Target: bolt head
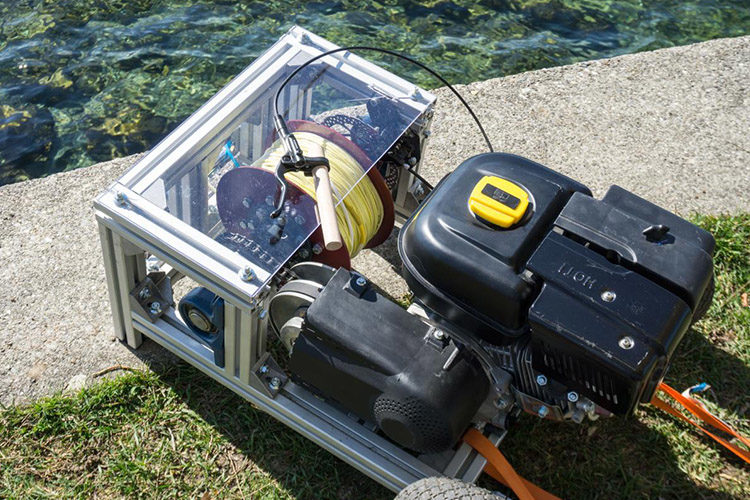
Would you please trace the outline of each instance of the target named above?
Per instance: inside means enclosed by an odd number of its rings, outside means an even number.
[[[125,193],[121,192],[118,191],[115,196],[115,200],[118,205],[126,205],[128,201],[127,195]]]
[[[279,390],[281,386],[281,382],[280,378],[276,377],[272,377],[269,383],[269,387],[274,391]]]
[[[569,393],[568,391],[567,397],[568,401],[575,403],[576,402],[579,400],[579,396],[576,392],[572,391],[570,391]]]
[[[356,285],[362,287],[366,285],[367,283],[366,279],[363,277],[358,277],[356,280]]]
[[[151,296],[151,292],[149,288],[145,287],[140,290],[138,295],[141,300],[145,300]]]
[[[541,405],[543,406],[540,406],[537,413],[540,418],[545,418],[549,413],[549,409],[547,406]]]
[[[312,252],[316,255],[322,254],[323,248],[320,244],[316,243],[317,244],[314,244],[312,248]]]
[[[150,312],[155,315],[157,315],[161,313],[162,312],[162,308],[160,303],[155,301],[150,304]]]
[[[541,374],[540,374],[536,377],[536,381],[539,386],[543,386],[547,385],[548,381],[547,377],[545,375]]]
[[[433,337],[437,339],[437,340],[441,340],[445,339],[445,332],[441,331],[443,330],[436,329],[433,333]]]
[[[242,280],[247,282],[252,281],[254,277],[254,273],[251,266],[246,266],[240,270],[239,275]]]
[[[615,292],[609,290],[605,290],[601,295],[601,299],[606,302],[612,302],[616,299],[616,295]]]
[[[266,365],[264,365],[260,367],[259,372],[262,374],[264,374],[268,372],[268,366]]]
[[[618,345],[623,349],[629,350],[630,349],[634,346],[635,342],[632,338],[628,336],[624,336],[619,340]]]

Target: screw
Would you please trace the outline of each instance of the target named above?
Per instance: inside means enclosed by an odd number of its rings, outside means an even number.
[[[366,279],[363,277],[358,277],[355,282],[357,286],[364,287],[367,283]]]
[[[539,386],[543,386],[547,385],[548,381],[547,377],[545,375],[541,374],[540,374],[536,377],[536,381]]]
[[[433,333],[433,337],[437,339],[438,340],[444,340],[445,338],[445,334],[442,330],[436,329]]]
[[[616,299],[616,295],[614,291],[605,290],[607,291],[602,292],[601,297],[603,301],[608,302],[612,302]]]
[[[579,396],[576,392],[572,391],[570,391],[569,393],[568,391],[567,397],[568,401],[575,403],[576,402],[579,400]]]
[[[260,373],[263,374],[267,373],[268,371],[268,367],[267,365],[263,365],[259,370]]]
[[[162,310],[161,304],[160,303],[155,301],[150,304],[150,311],[153,315],[157,315],[161,314]]]
[[[544,406],[540,406],[537,413],[540,418],[545,418],[549,413],[549,409],[548,407],[543,405]]]
[[[254,274],[251,266],[246,266],[240,270],[239,275],[242,280],[248,282],[253,280],[254,276]]]
[[[269,383],[269,386],[272,390],[276,391],[280,389],[281,385],[281,381],[279,377],[272,377]]]
[[[140,291],[138,295],[141,300],[145,300],[151,296],[151,293],[148,287],[143,287]]]
[[[317,243],[315,244],[314,244],[312,248],[312,252],[316,255],[318,255],[322,253],[323,249],[321,245]]]
[[[115,196],[115,200],[117,204],[123,206],[127,204],[128,200],[127,196],[125,193],[118,191]]]
[[[618,345],[623,349],[627,349],[625,350],[631,349],[634,345],[634,341],[631,337],[627,336],[625,336],[619,340]]]

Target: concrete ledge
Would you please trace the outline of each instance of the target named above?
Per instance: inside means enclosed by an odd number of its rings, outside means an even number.
[[[486,126],[496,150],[515,153],[535,160],[587,184],[599,195],[613,182],[680,214],[748,211],[750,201],[750,37],[740,37],[538,71],[459,87]],[[136,367],[145,361],[171,359],[162,351],[147,342],[137,356],[114,340],[97,232],[90,201],[137,159],[129,157],[70,172],[0,188],[0,365],[0,404],[19,402],[71,386],[75,388],[97,371],[118,363]],[[480,135],[448,90],[438,89],[439,104],[425,166],[426,177],[435,182],[469,156],[485,151]],[[393,239],[376,253],[366,252],[357,258],[354,264],[395,297],[408,292],[393,266]]]

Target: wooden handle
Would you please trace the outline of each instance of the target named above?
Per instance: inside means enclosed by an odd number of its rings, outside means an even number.
[[[312,172],[314,179],[317,203],[318,214],[323,234],[324,243],[326,250],[333,251],[340,249],[343,244],[341,236],[339,231],[328,171],[325,166],[319,166],[314,168]],[[317,144],[308,148],[306,155],[312,157],[320,157],[324,156],[322,148]]]

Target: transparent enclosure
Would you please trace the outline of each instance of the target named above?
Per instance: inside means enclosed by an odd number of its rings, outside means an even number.
[[[313,247],[318,224],[314,200],[292,182],[284,207],[284,226],[279,230],[278,220],[269,217],[279,191],[273,173],[282,150],[273,127],[273,98],[281,82],[300,65],[335,46],[296,26],[138,163],[121,181],[128,187],[154,205],[246,259],[272,276],[292,256],[299,252],[312,256],[320,250]],[[409,83],[348,52],[341,52],[324,58],[305,68],[290,81],[281,94],[279,109],[292,131],[300,135],[313,134],[335,145],[362,169],[344,185],[334,186],[335,201],[341,204],[348,193],[434,101],[434,97]]]

